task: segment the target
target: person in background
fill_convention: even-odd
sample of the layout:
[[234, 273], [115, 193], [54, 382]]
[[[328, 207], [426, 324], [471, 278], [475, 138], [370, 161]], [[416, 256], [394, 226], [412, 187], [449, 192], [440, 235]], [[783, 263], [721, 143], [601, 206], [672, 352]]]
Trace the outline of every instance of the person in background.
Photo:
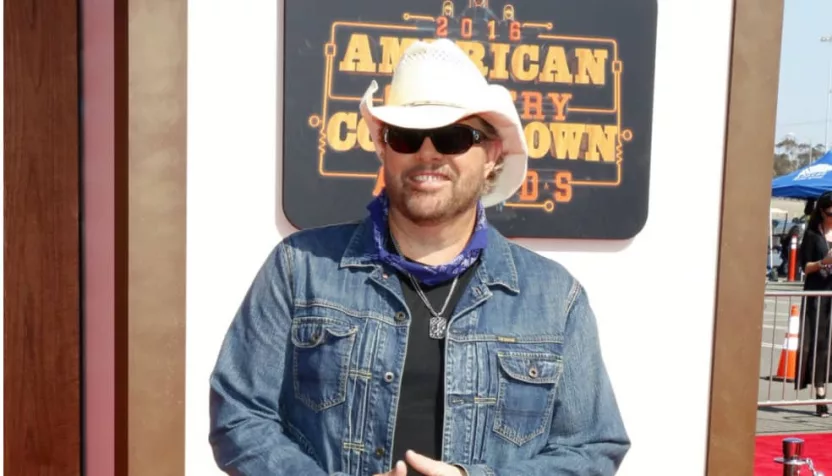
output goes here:
[[804, 216], [812, 215], [811, 214], [815, 207], [816, 201], [815, 199], [811, 198], [807, 199], [804, 207]]
[[[780, 241], [780, 252], [781, 262], [779, 272], [780, 275], [784, 276], [788, 276], [790, 263], [791, 249], [791, 244], [792, 238], [798, 238], [798, 246], [800, 246], [801, 237], [800, 239], [801, 227], [798, 225], [793, 225], [788, 232], [782, 235]], [[798, 269], [796, 269], [796, 275], [799, 275], [799, 270], [802, 266], [798, 259]]]
[[406, 49], [396, 67], [387, 104], [375, 107], [373, 95], [379, 87], [373, 80], [359, 106], [383, 166], [384, 189], [368, 206], [369, 215], [361, 221], [296, 232], [279, 243], [259, 271], [227, 333], [210, 380], [210, 440], [218, 466], [228, 474], [253, 476], [304, 475], [548, 476], [558, 474], [611, 475], [616, 472], [630, 446], [601, 353], [596, 323], [586, 290], [565, 268], [506, 239], [488, 223], [484, 209], [512, 198], [526, 178], [527, 144], [516, 106], [505, 87], [488, 84], [475, 64], [452, 41], [416, 42]]
[[[826, 395], [826, 387], [830, 379], [830, 356], [829, 351], [830, 313], [832, 309], [830, 298], [804, 297], [800, 324], [796, 386], [798, 390], [813, 386], [818, 399], [824, 399]], [[832, 290], [832, 228], [832, 193], [828, 192], [819, 197], [812, 212], [799, 249], [799, 261], [806, 275], [803, 288], [806, 291], [828, 291]], [[827, 405], [816, 405], [816, 414], [821, 417], [828, 417], [830, 413]]]

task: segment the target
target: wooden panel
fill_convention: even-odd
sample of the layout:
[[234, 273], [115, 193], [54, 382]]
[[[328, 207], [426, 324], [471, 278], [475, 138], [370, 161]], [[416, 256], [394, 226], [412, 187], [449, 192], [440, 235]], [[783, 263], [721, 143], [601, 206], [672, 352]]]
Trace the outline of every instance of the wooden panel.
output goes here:
[[4, 369], [4, 472], [7, 476], [68, 476], [81, 474], [79, 190], [78, 12], [76, 2], [5, 0], [4, 5]]
[[181, 476], [185, 473], [185, 368], [186, 147], [187, 0], [133, 0], [128, 3], [127, 99], [126, 146], [127, 157], [126, 180], [127, 195], [120, 197], [127, 208], [126, 236], [127, 240], [127, 300], [126, 343], [127, 453], [128, 475]]
[[113, 0], [114, 4], [114, 112], [114, 162], [113, 166], [114, 178], [114, 280], [114, 342], [114, 378], [115, 382], [114, 395], [114, 463], [117, 475], [129, 476], [129, 367], [128, 356], [130, 343], [128, 330], [129, 246], [128, 230], [129, 196], [128, 168], [129, 164], [129, 62], [128, 31], [129, 23], [128, 0]]
[[84, 220], [83, 245], [84, 284], [83, 288], [84, 374], [84, 446], [85, 476], [112, 476], [117, 474], [114, 465], [114, 318], [114, 201], [113, 197], [114, 183], [114, 103], [114, 19], [114, 0], [81, 0], [82, 18], [82, 93], [84, 108], [81, 127], [82, 131], [83, 211]]
[[756, 429], [756, 409], [764, 288], [763, 258], [767, 246], [765, 233], [758, 232], [767, 229], [771, 174], [771, 161], [774, 138], [783, 9], [783, 0], [735, 0], [729, 107], [727, 117], [727, 134], [718, 272], [707, 469], [708, 476], [753, 474], [754, 440]]

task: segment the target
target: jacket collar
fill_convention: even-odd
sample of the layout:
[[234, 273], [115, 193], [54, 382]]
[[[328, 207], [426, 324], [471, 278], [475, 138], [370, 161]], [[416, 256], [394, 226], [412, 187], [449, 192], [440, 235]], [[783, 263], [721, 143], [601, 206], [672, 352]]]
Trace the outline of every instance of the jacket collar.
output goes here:
[[[509, 241], [492, 226], [488, 226], [488, 243], [481, 256], [481, 261], [477, 273], [483, 283], [489, 286], [501, 286], [515, 293], [519, 293], [518, 276]], [[359, 268], [363, 267], [380, 268], [381, 264], [376, 258], [371, 219], [367, 217], [359, 222], [342, 256], [340, 263], [340, 268]]]

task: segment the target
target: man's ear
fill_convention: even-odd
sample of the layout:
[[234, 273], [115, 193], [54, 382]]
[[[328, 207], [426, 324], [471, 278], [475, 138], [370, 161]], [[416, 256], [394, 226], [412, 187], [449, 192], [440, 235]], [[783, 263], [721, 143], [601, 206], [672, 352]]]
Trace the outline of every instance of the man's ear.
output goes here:
[[487, 159], [489, 171], [494, 167], [503, 152], [503, 148], [502, 141], [498, 139], [489, 142], [487, 150]]
[[486, 178], [491, 174], [495, 166], [495, 162], [489, 160], [485, 162], [483, 173], [484, 171], [483, 177]]
[[383, 139], [384, 129], [384, 124], [380, 121], [374, 118], [374, 124], [377, 128], [376, 134], [370, 134], [376, 152], [380, 160], [383, 162], [384, 158], [383, 156], [384, 154], [385, 144]]
[[487, 152], [487, 159], [484, 165], [484, 177], [487, 178], [495, 169], [502, 151], [502, 147], [498, 145], [490, 146]]

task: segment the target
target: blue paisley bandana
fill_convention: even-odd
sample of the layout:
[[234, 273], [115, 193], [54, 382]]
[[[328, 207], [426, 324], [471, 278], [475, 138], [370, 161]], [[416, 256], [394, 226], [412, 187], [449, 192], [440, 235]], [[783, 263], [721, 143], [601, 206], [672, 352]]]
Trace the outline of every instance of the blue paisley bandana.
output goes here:
[[373, 237], [377, 255], [373, 257], [393, 267], [401, 272], [412, 275], [417, 281], [428, 286], [433, 286], [450, 280], [460, 275], [476, 262], [487, 243], [487, 222], [484, 209], [480, 203], [477, 204], [477, 221], [471, 238], [463, 251], [448, 263], [436, 266], [431, 266], [411, 261], [395, 253], [388, 252], [387, 244], [389, 235], [388, 220], [389, 200], [384, 190], [367, 206], [373, 226]]

